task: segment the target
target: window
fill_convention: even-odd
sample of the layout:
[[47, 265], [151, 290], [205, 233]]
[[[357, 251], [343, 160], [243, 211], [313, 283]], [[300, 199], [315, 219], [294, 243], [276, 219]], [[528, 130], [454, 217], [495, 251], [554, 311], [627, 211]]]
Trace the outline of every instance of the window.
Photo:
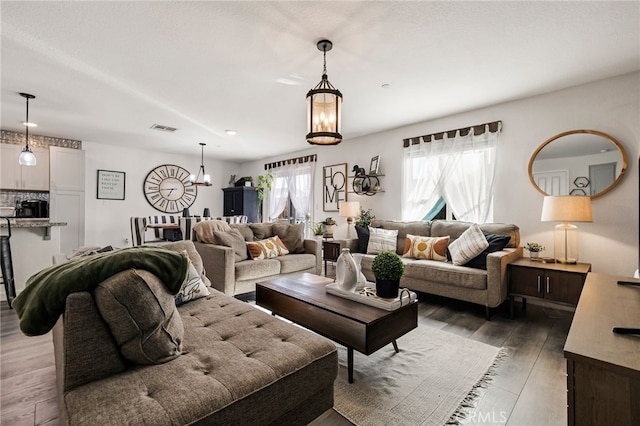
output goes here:
[[[402, 216], [404, 220], [416, 220], [443, 217], [481, 223], [493, 221], [493, 189], [496, 161], [497, 140], [500, 126], [492, 133], [487, 124], [484, 130], [480, 135], [474, 134], [476, 129], [464, 129], [443, 133], [440, 139], [432, 135], [405, 140], [402, 197]], [[467, 134], [463, 136], [463, 130], [468, 130]]]

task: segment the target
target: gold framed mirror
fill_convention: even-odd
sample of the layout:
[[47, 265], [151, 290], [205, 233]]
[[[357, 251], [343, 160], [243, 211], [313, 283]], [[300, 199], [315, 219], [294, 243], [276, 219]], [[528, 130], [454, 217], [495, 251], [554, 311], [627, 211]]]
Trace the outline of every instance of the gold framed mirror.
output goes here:
[[612, 190], [620, 181], [624, 175], [627, 167], [627, 155], [621, 144], [613, 137], [601, 131], [581, 129], [563, 132], [552, 137], [541, 144], [531, 156], [528, 167], [529, 178], [533, 186], [544, 195], [588, 195], [593, 199], [600, 197]]

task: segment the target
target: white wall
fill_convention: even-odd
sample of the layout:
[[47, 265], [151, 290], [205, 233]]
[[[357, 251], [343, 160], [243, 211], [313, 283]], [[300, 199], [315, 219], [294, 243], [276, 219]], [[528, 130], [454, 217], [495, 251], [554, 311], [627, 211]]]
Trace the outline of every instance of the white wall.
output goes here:
[[[200, 156], [180, 156], [159, 152], [152, 152], [83, 141], [83, 148], [86, 152], [85, 188], [86, 192], [86, 230], [85, 245], [124, 247], [131, 245], [129, 241], [131, 237], [129, 218], [135, 216], [161, 215], [162, 213], [156, 210], [147, 202], [143, 192], [143, 180], [151, 169], [162, 164], [174, 164], [196, 173], [200, 163]], [[199, 187], [196, 201], [190, 208], [191, 214], [202, 215], [205, 206], [211, 209], [211, 216], [223, 216], [223, 193], [220, 189], [227, 186], [230, 174], [238, 174], [239, 164], [205, 158], [205, 169], [211, 176], [213, 185], [209, 187]], [[125, 200], [99, 200], [96, 196], [97, 169], [121, 171], [126, 172]]]
[[[640, 152], [640, 72], [629, 74], [538, 96], [513, 101], [354, 139], [346, 139], [336, 147], [314, 147], [272, 158], [243, 164], [240, 170], [242, 176], [264, 174], [264, 163], [312, 153], [319, 154], [315, 181], [314, 222], [329, 216], [338, 217], [337, 213], [322, 212], [322, 166], [338, 163], [347, 162], [349, 171], [355, 163], [368, 169], [371, 156], [381, 155], [382, 187], [386, 192], [369, 197], [349, 195], [349, 200], [359, 200], [364, 208], [372, 208], [377, 218], [400, 219], [402, 150], [402, 139], [499, 120], [504, 123], [500, 140], [494, 208], [494, 221], [518, 224], [521, 230], [522, 243], [535, 241], [547, 246], [546, 255], [552, 255], [554, 223], [539, 222], [543, 196], [530, 184], [527, 168], [530, 156], [545, 140], [563, 131], [578, 129], [592, 129], [602, 131], [616, 138], [628, 152], [628, 166], [626, 175], [613, 191], [593, 201], [593, 223], [579, 224], [581, 232], [580, 256], [582, 261], [592, 263], [594, 272], [629, 275], [638, 267], [638, 156]], [[301, 138], [301, 149], [307, 143]], [[344, 115], [343, 120], [348, 121], [349, 117]]]

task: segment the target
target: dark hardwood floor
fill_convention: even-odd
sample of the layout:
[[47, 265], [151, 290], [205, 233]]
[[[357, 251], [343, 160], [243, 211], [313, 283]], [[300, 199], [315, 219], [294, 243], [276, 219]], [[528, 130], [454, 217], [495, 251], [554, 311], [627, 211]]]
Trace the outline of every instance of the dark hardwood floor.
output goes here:
[[[518, 425], [562, 425], [567, 423], [566, 400], [566, 369], [562, 350], [573, 316], [572, 312], [528, 304], [527, 310], [523, 312], [519, 303], [515, 319], [510, 320], [507, 304], [495, 310], [491, 321], [484, 320], [484, 307], [422, 294], [419, 306], [419, 326], [430, 326], [505, 349], [507, 356], [499, 363], [494, 377], [487, 387], [481, 390], [474, 409], [469, 413], [463, 424]], [[0, 425], [57, 425], [57, 400], [53, 351], [51, 336], [27, 337], [20, 332], [16, 314], [2, 301], [0, 321]], [[346, 425], [351, 424], [333, 410], [314, 420], [313, 425]]]

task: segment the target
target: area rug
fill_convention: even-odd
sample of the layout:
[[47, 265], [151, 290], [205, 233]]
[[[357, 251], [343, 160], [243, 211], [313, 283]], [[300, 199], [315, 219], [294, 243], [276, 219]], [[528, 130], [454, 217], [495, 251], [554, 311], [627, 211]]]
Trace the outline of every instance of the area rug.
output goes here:
[[492, 374], [496, 364], [504, 353], [498, 348], [426, 326], [420, 326], [397, 340], [400, 352], [396, 354], [391, 344], [368, 356], [354, 351], [354, 383], [349, 385], [347, 375], [347, 349], [338, 345], [339, 357], [339, 371], [335, 386], [334, 409], [357, 425], [436, 425], [455, 424], [464, 416], [465, 408], [471, 406], [478, 387], [484, 386]]

